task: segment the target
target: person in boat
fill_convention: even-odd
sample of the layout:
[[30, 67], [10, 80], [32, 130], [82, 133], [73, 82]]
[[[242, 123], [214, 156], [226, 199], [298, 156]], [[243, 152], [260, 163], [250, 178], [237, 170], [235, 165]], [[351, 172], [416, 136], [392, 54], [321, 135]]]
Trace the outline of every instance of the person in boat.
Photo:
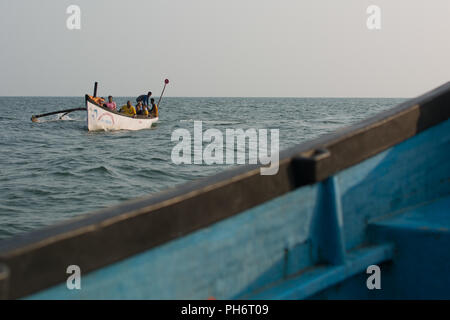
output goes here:
[[152, 92], [149, 91], [147, 94], [148, 95], [139, 95], [141, 96], [137, 97], [136, 102], [142, 102], [144, 106], [149, 106], [149, 100], [152, 95]]
[[105, 102], [104, 98], [100, 97], [94, 97], [90, 96], [91, 99], [96, 103], [101, 106], [105, 105], [104, 104], [104, 100]]
[[148, 110], [146, 106], [141, 103], [143, 102], [138, 102], [137, 109], [137, 115], [138, 115], [146, 116], [146, 118], [149, 114]]
[[108, 96], [108, 102], [106, 103], [105, 104], [106, 107], [112, 111], [116, 111], [117, 109], [116, 103], [113, 101], [113, 97], [112, 96]]
[[121, 107], [120, 112], [125, 114], [129, 116], [136, 116], [136, 110], [134, 106], [132, 105], [130, 101], [127, 101], [127, 105]]
[[136, 106], [136, 114], [138, 115], [140, 114], [142, 110], [141, 111], [142, 106], [142, 102], [138, 102]]
[[151, 109], [149, 112], [151, 116], [151, 117], [155, 118], [158, 117], [158, 107], [153, 98], [150, 99], [152, 100], [150, 100], [152, 108]]

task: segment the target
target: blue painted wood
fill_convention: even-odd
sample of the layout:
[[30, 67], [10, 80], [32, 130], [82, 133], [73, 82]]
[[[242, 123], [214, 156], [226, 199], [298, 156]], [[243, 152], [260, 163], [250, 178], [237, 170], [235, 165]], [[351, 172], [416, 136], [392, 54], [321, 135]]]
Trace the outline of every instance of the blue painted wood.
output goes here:
[[[378, 265], [393, 258], [394, 250], [394, 245], [386, 244], [380, 246], [358, 249], [348, 254], [348, 257], [344, 263], [339, 265], [319, 266], [296, 277], [287, 280], [275, 285], [268, 289], [245, 298], [260, 300], [271, 299], [280, 299], [284, 300], [295, 299], [304, 299], [313, 295], [325, 289], [335, 285], [359, 273], [365, 273], [368, 266], [375, 264]], [[362, 281], [361, 286], [365, 286], [365, 281]]]
[[347, 244], [347, 249], [351, 249], [367, 241], [367, 223], [374, 218], [446, 196], [450, 193], [450, 140], [450, 120], [446, 121], [416, 136], [353, 167], [340, 172], [337, 176], [340, 183], [342, 198], [342, 205], [344, 213], [344, 234]]
[[[286, 271], [284, 264], [288, 252], [294, 247], [296, 253], [305, 255], [305, 259], [309, 259], [311, 249], [299, 250], [301, 246], [310, 247], [308, 242], [311, 220], [317, 196], [317, 186], [309, 186], [300, 193], [289, 193], [271, 202], [192, 234], [108, 267], [83, 276], [82, 281], [82, 291], [69, 291], [63, 284], [32, 296], [37, 299], [50, 299], [56, 297], [63, 299], [103, 298], [164, 299], [174, 298], [179, 299], [205, 299], [211, 296], [218, 298], [228, 298], [249, 292], [263, 285], [277, 280], [283, 277]], [[300, 260], [298, 255], [291, 255], [291, 259]]]
[[[346, 283], [342, 296], [366, 290], [361, 272], [368, 263], [381, 262], [391, 258], [387, 251], [364, 252], [354, 249], [369, 244], [377, 244], [384, 249], [387, 242], [394, 241], [397, 251], [402, 253], [392, 258], [408, 271], [390, 268], [387, 277], [393, 283], [383, 290], [383, 297], [404, 297], [407, 289], [397, 290], [398, 286], [404, 285], [409, 291], [409, 297], [420, 292], [420, 288], [405, 285], [406, 277], [398, 276], [400, 272], [424, 282], [430, 277], [440, 278], [446, 275], [442, 268], [429, 269], [423, 268], [417, 269], [407, 261], [419, 263], [410, 256], [416, 250], [422, 250], [422, 264], [438, 263], [438, 255], [429, 255], [430, 251], [438, 252], [441, 260], [450, 261], [449, 252], [431, 247], [434, 229], [425, 237], [410, 228], [389, 228], [389, 232], [379, 232], [370, 237], [376, 219], [388, 215], [405, 213], [408, 209], [450, 195], [450, 121], [446, 121], [396, 146], [339, 173], [330, 181], [301, 188], [211, 226], [101, 269], [82, 276], [82, 290], [70, 291], [62, 284], [28, 297], [32, 299], [104, 299], [205, 299], [211, 296], [219, 299], [249, 296], [256, 292], [273, 292], [274, 297], [304, 298], [317, 293], [326, 296], [326, 286], [330, 289], [338, 282]], [[338, 241], [328, 246], [330, 257], [341, 257], [336, 260], [328, 259], [332, 263], [345, 262], [338, 266], [326, 266], [324, 270], [319, 264], [323, 257], [319, 251], [321, 241]], [[329, 217], [328, 224], [322, 228], [316, 223], [322, 217]], [[324, 198], [324, 189], [340, 197]], [[339, 241], [345, 245], [348, 252], [346, 256]], [[442, 207], [444, 216], [449, 214], [447, 208]], [[323, 232], [331, 227], [335, 234]], [[318, 236], [321, 232], [328, 236], [324, 239]], [[448, 248], [447, 237], [442, 243]], [[439, 293], [439, 288], [427, 286]], [[344, 224], [340, 228], [339, 216]], [[424, 273], [413, 275], [415, 270]], [[283, 294], [283, 289], [293, 294]], [[305, 270], [312, 270], [306, 277]], [[407, 237], [417, 237], [414, 241]], [[425, 273], [430, 269], [435, 273]]]
[[370, 236], [374, 242], [391, 242], [396, 245], [397, 251], [393, 261], [391, 272], [387, 273], [384, 279], [386, 294], [387, 298], [394, 298], [400, 296], [406, 299], [450, 299], [450, 195], [427, 204], [416, 207], [406, 211], [375, 222], [370, 225]]
[[327, 179], [319, 186], [321, 196], [317, 203], [312, 230], [312, 236], [313, 250], [318, 255], [316, 259], [318, 263], [327, 263], [337, 265], [345, 263], [346, 256], [345, 255], [346, 248], [343, 233], [343, 217], [341, 201], [341, 196], [338, 182], [335, 176]]
[[410, 208], [405, 211], [383, 217], [369, 224], [369, 234], [373, 243], [391, 243], [395, 248], [395, 253], [392, 257], [392, 261], [380, 265], [381, 271], [381, 290], [368, 290], [361, 285], [367, 278], [366, 274], [357, 275], [325, 289], [322, 292], [309, 296], [314, 299], [450, 299], [450, 279], [448, 275], [450, 271], [450, 259], [449, 255], [450, 239], [450, 196], [429, 203]]

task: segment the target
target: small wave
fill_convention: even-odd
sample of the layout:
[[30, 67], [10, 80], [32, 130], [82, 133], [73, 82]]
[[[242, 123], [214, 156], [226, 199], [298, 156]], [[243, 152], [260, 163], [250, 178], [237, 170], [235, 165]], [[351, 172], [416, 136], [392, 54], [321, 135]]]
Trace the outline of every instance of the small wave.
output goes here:
[[20, 213], [21, 212], [20, 208], [16, 207], [17, 206], [12, 206], [0, 204], [0, 212], [16, 213]]
[[216, 120], [209, 120], [189, 119], [186, 119], [182, 120], [178, 120], [183, 123], [189, 122], [200, 121], [205, 124], [222, 125], [235, 125], [239, 124], [246, 123], [245, 121], [240, 121], [236, 120], [232, 121]]
[[67, 115], [61, 116], [58, 115], [59, 119], [59, 120], [66, 121], [79, 121], [80, 119], [71, 118], [71, 117]]
[[86, 121], [85, 119], [75, 118], [73, 118], [67, 115], [64, 115], [63, 113], [59, 113], [61, 114], [57, 114], [54, 118], [49, 118], [45, 119], [43, 118], [39, 118], [34, 121], [37, 123], [45, 123], [63, 121], [78, 121], [76, 122]]
[[203, 121], [203, 122], [208, 124], [223, 125], [235, 125], [245, 123], [245, 121]]
[[73, 173], [68, 171], [59, 171], [52, 173], [57, 176], [66, 177], [74, 177], [77, 175]]
[[89, 168], [83, 171], [83, 173], [97, 173], [104, 174], [113, 175], [115, 174], [113, 170], [105, 166], [101, 165], [96, 167], [90, 168]]
[[47, 123], [61, 121], [60, 119], [36, 119], [38, 120], [34, 122], [41, 123]]
[[[35, 188], [33, 189], [24, 189], [23, 191], [28, 194], [39, 196], [47, 196], [53, 194], [51, 193], [53, 192], [49, 191], [43, 189]], [[19, 197], [17, 198], [22, 198], [20, 197]]]

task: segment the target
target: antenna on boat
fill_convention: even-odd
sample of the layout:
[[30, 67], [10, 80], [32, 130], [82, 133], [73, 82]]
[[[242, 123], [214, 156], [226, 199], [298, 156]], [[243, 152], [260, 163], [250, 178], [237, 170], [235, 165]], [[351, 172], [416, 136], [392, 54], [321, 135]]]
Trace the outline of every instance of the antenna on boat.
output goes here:
[[163, 95], [167, 84], [169, 84], [169, 79], [165, 79], [164, 84], [164, 86], [161, 94], [157, 104], [159, 108], [160, 102], [162, 99], [162, 97]]
[[96, 97], [97, 96], [97, 92], [98, 82], [95, 82], [94, 89], [93, 97]]

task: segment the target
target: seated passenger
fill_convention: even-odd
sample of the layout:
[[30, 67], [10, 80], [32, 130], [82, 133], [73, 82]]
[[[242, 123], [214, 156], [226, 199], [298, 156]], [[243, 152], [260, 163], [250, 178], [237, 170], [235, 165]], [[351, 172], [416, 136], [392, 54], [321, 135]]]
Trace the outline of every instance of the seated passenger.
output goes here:
[[144, 116], [149, 117], [149, 114], [148, 107], [144, 105], [142, 109], [143, 113]]
[[115, 102], [111, 99], [113, 99], [112, 96], [109, 96], [108, 98], [108, 102], [106, 103], [105, 104], [106, 107], [113, 111], [116, 111], [117, 107]]
[[150, 99], [152, 107], [150, 111], [149, 110], [151, 117], [155, 118], [158, 117], [158, 107], [153, 98]]
[[101, 106], [103, 106], [104, 102], [104, 98], [98, 97], [94, 97], [90, 96], [92, 100], [96, 103]]
[[129, 116], [136, 116], [136, 110], [134, 106], [133, 105], [132, 106], [130, 101], [127, 101], [127, 105], [121, 107], [120, 112], [125, 114]]
[[136, 113], [139, 114], [141, 113], [142, 103], [143, 102], [138, 102], [136, 106]]
[[148, 116], [148, 111], [146, 106], [141, 103], [143, 102], [139, 102], [137, 106], [137, 115]]

